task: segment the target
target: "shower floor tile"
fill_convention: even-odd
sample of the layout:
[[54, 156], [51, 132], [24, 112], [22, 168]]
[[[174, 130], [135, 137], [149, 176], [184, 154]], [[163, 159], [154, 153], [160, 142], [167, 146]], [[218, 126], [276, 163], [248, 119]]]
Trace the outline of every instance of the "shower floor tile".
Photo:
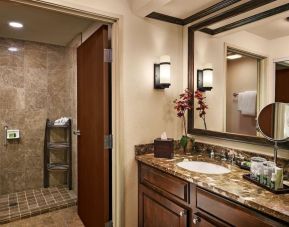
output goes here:
[[12, 222], [2, 225], [0, 226], [7, 227], [84, 227], [84, 226], [79, 217], [77, 213], [77, 209], [76, 205], [71, 207], [67, 208], [47, 213], [32, 217], [25, 219]]
[[55, 186], [57, 187], [44, 188], [29, 190], [21, 192], [4, 195], [0, 195], [0, 224], [6, 223], [17, 220], [34, 216], [41, 214], [76, 205], [77, 198], [73, 191], [68, 190], [65, 186]]

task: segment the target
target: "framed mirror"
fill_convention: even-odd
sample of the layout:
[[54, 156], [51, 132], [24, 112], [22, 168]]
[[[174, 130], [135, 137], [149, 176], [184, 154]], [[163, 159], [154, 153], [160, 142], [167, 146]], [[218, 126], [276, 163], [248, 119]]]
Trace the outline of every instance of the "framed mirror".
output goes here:
[[[278, 102], [289, 103], [289, 94], [288, 90], [289, 78], [289, 12], [281, 13], [276, 13], [269, 16], [262, 20], [253, 18], [260, 15], [253, 15], [250, 22], [230, 28], [226, 25], [227, 21], [223, 21], [215, 24], [211, 24], [201, 29], [194, 30], [192, 25], [189, 29], [188, 39], [189, 89], [193, 92], [199, 90], [197, 73], [209, 66], [213, 71], [212, 89], [204, 91], [205, 101], [208, 106], [206, 113], [205, 120], [206, 130], [204, 124], [204, 120], [200, 118], [196, 110], [198, 107], [198, 100], [194, 100], [194, 109], [189, 113], [188, 120], [188, 133], [209, 136], [231, 140], [244, 141], [247, 143], [270, 144], [265, 138], [264, 135], [257, 130], [257, 117], [262, 109], [270, 103]], [[283, 147], [289, 148], [288, 141]], [[238, 18], [235, 24], [239, 23]]]

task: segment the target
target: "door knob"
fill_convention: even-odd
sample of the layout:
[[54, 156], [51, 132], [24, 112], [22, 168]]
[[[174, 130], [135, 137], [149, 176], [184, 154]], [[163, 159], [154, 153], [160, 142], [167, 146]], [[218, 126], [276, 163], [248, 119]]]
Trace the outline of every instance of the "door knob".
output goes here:
[[80, 130], [74, 130], [73, 133], [74, 135], [78, 136], [82, 135], [80, 133]]
[[197, 216], [193, 218], [193, 224], [195, 224], [195, 225], [199, 223], [200, 221], [201, 223], [201, 221], [200, 217]]

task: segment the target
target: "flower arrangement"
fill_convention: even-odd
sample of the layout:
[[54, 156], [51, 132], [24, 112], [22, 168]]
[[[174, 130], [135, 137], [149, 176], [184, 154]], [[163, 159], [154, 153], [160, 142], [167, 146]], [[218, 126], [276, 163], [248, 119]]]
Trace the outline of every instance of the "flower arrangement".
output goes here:
[[193, 104], [194, 98], [193, 93], [186, 89], [183, 93], [179, 95], [179, 99], [174, 100], [175, 107], [174, 107], [177, 112], [177, 117], [181, 118], [183, 122], [184, 131], [185, 135], [183, 135], [180, 141], [180, 145], [185, 149], [186, 148], [188, 143], [191, 140], [193, 143], [193, 139], [189, 137], [188, 137], [187, 133], [186, 116], [185, 116], [187, 111], [193, 109]]
[[208, 105], [206, 104], [205, 99], [206, 99], [205, 92], [203, 92], [198, 90], [196, 91], [195, 92], [194, 96], [197, 100], [198, 107], [197, 105], [196, 109], [199, 113], [199, 116], [203, 121], [205, 129], [207, 130], [206, 119], [206, 109], [208, 109]]

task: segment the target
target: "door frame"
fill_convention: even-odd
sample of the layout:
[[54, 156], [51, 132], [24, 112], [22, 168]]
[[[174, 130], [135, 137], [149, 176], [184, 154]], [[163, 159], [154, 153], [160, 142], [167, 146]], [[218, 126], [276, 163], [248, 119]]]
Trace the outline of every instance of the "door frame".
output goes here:
[[124, 226], [124, 165], [121, 152], [123, 151], [124, 144], [123, 141], [123, 108], [120, 104], [122, 103], [122, 80], [121, 63], [122, 56], [120, 51], [122, 48], [122, 34], [123, 20], [121, 16], [116, 14], [104, 12], [91, 7], [74, 3], [68, 2], [64, 0], [8, 0], [10, 1], [37, 7], [45, 9], [92, 19], [99, 22], [112, 25], [112, 36], [111, 43], [113, 51], [113, 55], [111, 79], [112, 82], [111, 87], [111, 93], [112, 133], [114, 137], [113, 141], [112, 158], [112, 220], [114, 226]]
[[276, 63], [284, 61], [288, 61], [289, 59], [289, 55], [288, 57], [284, 57], [274, 58], [272, 61], [272, 71], [273, 79], [272, 77], [273, 88], [272, 101], [275, 102], [275, 98], [276, 86]]

